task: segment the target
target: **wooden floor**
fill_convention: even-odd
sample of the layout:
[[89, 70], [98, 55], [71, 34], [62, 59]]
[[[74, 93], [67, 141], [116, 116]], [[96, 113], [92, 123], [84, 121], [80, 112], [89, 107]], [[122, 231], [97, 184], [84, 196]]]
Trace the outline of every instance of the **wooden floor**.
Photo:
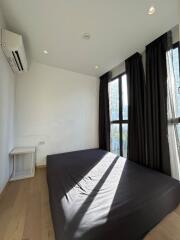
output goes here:
[[[9, 183], [0, 200], [0, 240], [55, 240], [54, 235], [49, 206], [48, 192], [46, 180], [46, 169], [37, 169], [35, 177], [30, 179], [13, 182]], [[180, 205], [176, 210], [171, 213], [145, 237], [145, 240], [180, 240]]]
[[9, 183], [0, 201], [0, 240], [55, 240], [54, 235], [49, 206], [48, 192], [46, 180], [46, 174], [45, 169], [37, 169], [35, 177], [24, 180]]

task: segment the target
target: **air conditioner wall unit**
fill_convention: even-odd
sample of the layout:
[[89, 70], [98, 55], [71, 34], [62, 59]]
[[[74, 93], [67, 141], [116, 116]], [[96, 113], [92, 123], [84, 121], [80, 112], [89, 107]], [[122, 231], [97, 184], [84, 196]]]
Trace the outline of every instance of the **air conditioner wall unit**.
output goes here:
[[26, 72], [28, 71], [28, 65], [25, 51], [23, 41], [22, 36], [13, 32], [11, 32], [5, 29], [2, 29], [1, 32], [1, 43], [2, 49], [7, 59], [7, 60], [13, 71], [17, 73]]

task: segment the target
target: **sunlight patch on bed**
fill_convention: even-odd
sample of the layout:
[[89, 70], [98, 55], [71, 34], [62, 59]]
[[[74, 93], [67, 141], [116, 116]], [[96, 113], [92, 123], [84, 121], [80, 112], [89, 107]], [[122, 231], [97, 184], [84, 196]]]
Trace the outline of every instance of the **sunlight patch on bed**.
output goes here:
[[[118, 187], [124, 167], [126, 160], [127, 159], [119, 157], [112, 153], [107, 153], [94, 168], [93, 168], [67, 193], [68, 197], [63, 197], [62, 204], [67, 204], [67, 200], [69, 206], [65, 214], [66, 219], [69, 223], [77, 218], [79, 222], [78, 225], [78, 230], [75, 234], [76, 238], [79, 234], [83, 234], [83, 229], [87, 229], [87, 223], [89, 228], [91, 228], [94, 226], [100, 225], [106, 222], [110, 210]], [[100, 210], [103, 214], [97, 219], [96, 215], [96, 211]], [[88, 225], [91, 223], [91, 226]]]

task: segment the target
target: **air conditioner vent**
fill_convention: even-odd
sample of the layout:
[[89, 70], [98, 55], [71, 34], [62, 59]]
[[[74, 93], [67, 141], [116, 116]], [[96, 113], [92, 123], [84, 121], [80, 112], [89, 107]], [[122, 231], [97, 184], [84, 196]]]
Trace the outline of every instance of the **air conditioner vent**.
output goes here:
[[17, 61], [16, 56], [14, 52], [12, 51], [13, 56], [17, 67], [20, 72], [21, 70], [19, 66], [18, 61], [18, 59]]
[[20, 57], [18, 51], [15, 51], [15, 53], [17, 57], [21, 67], [22, 72], [24, 70], [23, 67]]

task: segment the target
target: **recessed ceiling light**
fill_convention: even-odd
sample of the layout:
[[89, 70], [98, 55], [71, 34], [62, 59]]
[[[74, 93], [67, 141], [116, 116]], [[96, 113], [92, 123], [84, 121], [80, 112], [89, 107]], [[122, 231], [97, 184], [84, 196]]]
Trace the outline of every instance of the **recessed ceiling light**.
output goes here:
[[47, 50], [43, 50], [44, 55], [45, 54], [48, 54], [48, 51]]
[[99, 69], [99, 65], [95, 65], [95, 69]]
[[153, 15], [154, 14], [156, 10], [154, 6], [151, 6], [148, 11], [148, 15]]
[[82, 36], [83, 39], [88, 40], [89, 40], [91, 36], [90, 35], [89, 33], [83, 33]]

